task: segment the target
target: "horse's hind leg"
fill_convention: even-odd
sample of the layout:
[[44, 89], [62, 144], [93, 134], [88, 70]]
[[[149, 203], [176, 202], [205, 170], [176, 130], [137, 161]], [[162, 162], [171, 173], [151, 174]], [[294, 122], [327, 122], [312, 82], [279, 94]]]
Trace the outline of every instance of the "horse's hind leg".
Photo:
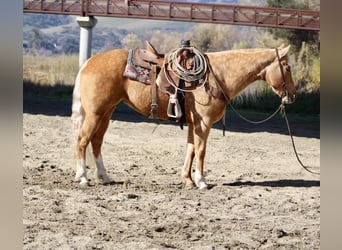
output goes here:
[[108, 127], [110, 119], [112, 112], [108, 112], [110, 113], [105, 116], [104, 116], [97, 130], [93, 136], [91, 140], [91, 142], [93, 150], [93, 154], [95, 161], [96, 164], [95, 177], [97, 180], [102, 180], [102, 184], [107, 184], [111, 182], [111, 181], [106, 172], [103, 161], [101, 152], [101, 148], [103, 141], [104, 135]]
[[96, 130], [98, 122], [99, 122], [100, 118], [99, 116], [90, 115], [86, 115], [85, 119], [82, 125], [78, 136], [76, 148], [76, 168], [77, 166], [75, 180], [80, 182], [81, 185], [85, 185], [88, 184], [88, 179], [86, 173], [86, 150], [89, 143], [93, 135]]

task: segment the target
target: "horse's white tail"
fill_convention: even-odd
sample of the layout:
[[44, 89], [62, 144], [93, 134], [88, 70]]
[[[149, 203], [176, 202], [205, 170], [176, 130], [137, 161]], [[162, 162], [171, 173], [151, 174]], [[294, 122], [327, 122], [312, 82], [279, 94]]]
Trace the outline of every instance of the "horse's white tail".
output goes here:
[[[85, 115], [84, 109], [83, 109], [81, 101], [80, 84], [81, 86], [81, 74], [88, 61], [86, 61], [82, 66], [79, 71], [76, 78], [73, 92], [72, 111], [71, 117], [73, 134], [72, 135], [73, 140], [74, 142], [73, 146], [76, 146], [77, 139], [79, 134], [79, 132], [84, 121]], [[86, 151], [87, 157], [85, 158], [91, 159], [93, 158], [91, 153], [92, 149], [90, 144], [86, 147]], [[89, 163], [94, 164], [94, 161]], [[74, 153], [74, 157], [75, 159], [75, 155]]]
[[81, 96], [80, 92], [81, 76], [82, 70], [83, 70], [87, 63], [86, 61], [83, 66], [80, 69], [78, 73], [76, 78], [73, 92], [72, 111], [71, 119], [73, 126], [73, 130], [76, 136], [77, 136], [82, 125], [84, 120], [84, 114], [85, 116], [84, 110], [81, 103]]

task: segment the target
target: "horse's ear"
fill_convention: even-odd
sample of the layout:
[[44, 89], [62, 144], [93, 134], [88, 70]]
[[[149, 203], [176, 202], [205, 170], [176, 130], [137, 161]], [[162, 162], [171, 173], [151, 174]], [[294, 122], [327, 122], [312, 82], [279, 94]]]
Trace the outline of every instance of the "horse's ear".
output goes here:
[[280, 52], [279, 55], [280, 53], [280, 58], [282, 58], [286, 55], [287, 55], [288, 52], [291, 46], [291, 45], [286, 46], [288, 47], [281, 48], [279, 52]]

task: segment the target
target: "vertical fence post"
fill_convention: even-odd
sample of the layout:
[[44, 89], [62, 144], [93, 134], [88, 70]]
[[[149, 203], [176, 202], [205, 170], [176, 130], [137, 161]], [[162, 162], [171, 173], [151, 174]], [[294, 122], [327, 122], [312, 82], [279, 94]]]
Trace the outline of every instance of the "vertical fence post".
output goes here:
[[79, 53], [79, 67], [81, 67], [86, 60], [91, 56], [91, 50], [92, 32], [92, 28], [96, 25], [97, 21], [96, 17], [90, 16], [80, 16], [76, 19], [80, 27], [80, 32]]

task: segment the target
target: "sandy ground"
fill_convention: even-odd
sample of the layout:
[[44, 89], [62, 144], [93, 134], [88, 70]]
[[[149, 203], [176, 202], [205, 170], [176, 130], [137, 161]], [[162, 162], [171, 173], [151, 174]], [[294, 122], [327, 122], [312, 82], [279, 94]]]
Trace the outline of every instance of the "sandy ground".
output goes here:
[[[24, 232], [23, 239], [24, 249], [320, 249], [320, 177], [306, 172], [297, 164], [289, 137], [284, 133], [277, 133], [275, 129], [248, 130], [249, 125], [229, 127], [224, 138], [220, 129], [212, 129], [208, 144], [205, 162], [205, 176], [211, 188], [207, 190], [188, 189], [183, 186], [180, 176], [185, 152], [187, 127], [182, 130], [173, 124], [134, 118], [129, 115], [114, 116], [118, 120], [112, 120], [106, 135], [103, 150], [104, 161], [113, 183], [105, 186], [95, 183], [92, 177], [93, 167], [89, 167], [90, 186], [83, 188], [73, 181], [75, 172], [73, 164], [70, 136], [71, 124], [68, 112], [41, 112], [36, 104], [24, 107], [23, 122], [23, 218]], [[307, 165], [319, 167], [320, 162], [320, 136], [308, 136], [303, 126], [301, 135], [294, 138], [302, 161]]]

